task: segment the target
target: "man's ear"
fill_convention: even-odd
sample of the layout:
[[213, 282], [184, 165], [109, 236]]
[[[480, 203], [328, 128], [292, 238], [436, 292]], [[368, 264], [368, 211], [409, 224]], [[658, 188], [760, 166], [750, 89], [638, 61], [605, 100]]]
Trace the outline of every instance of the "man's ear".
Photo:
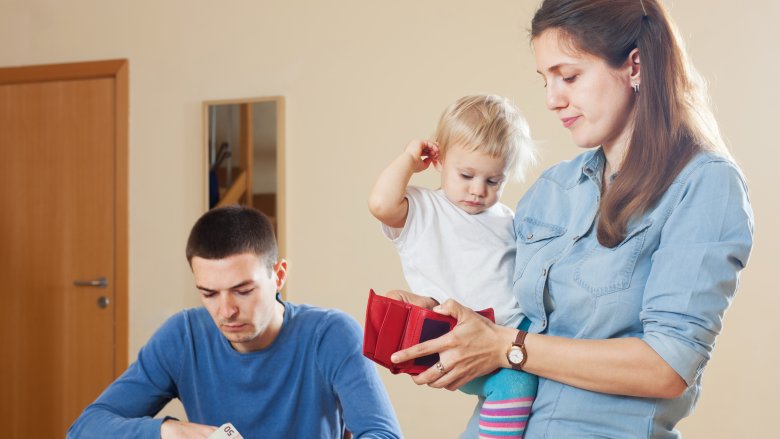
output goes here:
[[281, 291], [286, 281], [287, 273], [287, 261], [282, 258], [274, 265], [274, 272], [276, 280], [277, 291]]
[[627, 63], [630, 70], [630, 81], [632, 85], [641, 83], [641, 70], [639, 48], [634, 48], [628, 55]]

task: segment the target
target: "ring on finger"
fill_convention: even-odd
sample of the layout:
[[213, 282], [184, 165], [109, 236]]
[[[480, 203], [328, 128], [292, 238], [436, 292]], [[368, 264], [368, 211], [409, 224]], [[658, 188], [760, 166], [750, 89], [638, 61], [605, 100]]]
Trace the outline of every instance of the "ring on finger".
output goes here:
[[444, 367], [442, 363], [441, 362], [437, 362], [435, 365], [438, 370], [441, 374], [444, 374], [446, 372]]

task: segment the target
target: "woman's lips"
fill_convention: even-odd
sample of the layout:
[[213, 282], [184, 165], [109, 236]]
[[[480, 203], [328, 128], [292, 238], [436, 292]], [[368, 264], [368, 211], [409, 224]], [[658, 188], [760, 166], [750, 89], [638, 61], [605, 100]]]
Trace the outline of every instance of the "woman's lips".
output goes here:
[[562, 118], [561, 120], [565, 128], [568, 128], [574, 124], [579, 117], [580, 116], [574, 116], [576, 117], [572, 117]]

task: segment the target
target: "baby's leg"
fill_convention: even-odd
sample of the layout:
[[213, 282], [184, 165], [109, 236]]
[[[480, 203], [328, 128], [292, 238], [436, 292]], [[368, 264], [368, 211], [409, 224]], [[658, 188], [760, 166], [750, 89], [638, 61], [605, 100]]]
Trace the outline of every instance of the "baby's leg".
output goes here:
[[[497, 373], [485, 376], [480, 389], [485, 401], [480, 411], [479, 428], [479, 438], [523, 438], [533, 401], [536, 395], [538, 383], [537, 376], [511, 369], [500, 369]], [[531, 322], [525, 318], [518, 327], [523, 330], [527, 330]]]
[[520, 371], [509, 369], [502, 369], [498, 372], [487, 376], [484, 385], [484, 395], [486, 399], [480, 411], [479, 428], [479, 438], [522, 438], [524, 434], [533, 401], [536, 394], [538, 380], [536, 376]]
[[467, 394], [479, 396], [484, 397], [486, 392], [485, 387], [487, 380], [491, 375], [490, 374], [484, 376], [478, 377], [460, 387], [458, 390], [463, 392]]

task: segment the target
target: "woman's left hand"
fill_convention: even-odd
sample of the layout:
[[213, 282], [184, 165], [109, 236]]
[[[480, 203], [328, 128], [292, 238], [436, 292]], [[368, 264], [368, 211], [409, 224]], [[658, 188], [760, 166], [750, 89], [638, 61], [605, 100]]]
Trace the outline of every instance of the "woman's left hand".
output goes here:
[[448, 300], [432, 310], [455, 318], [458, 322], [452, 331], [438, 338], [424, 342], [395, 353], [391, 358], [394, 363], [399, 363], [434, 353], [439, 353], [440, 362], [412, 379], [418, 385], [426, 384], [435, 388], [445, 388], [449, 390], [455, 390], [475, 378], [489, 373], [498, 368], [508, 366], [505, 354], [515, 337], [517, 330], [500, 326], [453, 300]]

